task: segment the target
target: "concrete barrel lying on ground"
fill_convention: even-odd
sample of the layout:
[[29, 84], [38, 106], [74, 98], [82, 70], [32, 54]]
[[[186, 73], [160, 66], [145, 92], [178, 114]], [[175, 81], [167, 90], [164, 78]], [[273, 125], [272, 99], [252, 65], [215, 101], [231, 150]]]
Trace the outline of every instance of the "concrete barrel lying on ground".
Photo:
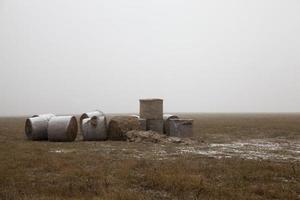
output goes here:
[[69, 142], [74, 141], [77, 135], [78, 128], [77, 121], [75, 116], [57, 116], [51, 118], [48, 125], [48, 139], [49, 141], [60, 142]]
[[170, 136], [185, 138], [183, 137], [189, 137], [193, 136], [193, 120], [191, 119], [171, 119], [170, 122]]
[[95, 117], [94, 116], [98, 117], [103, 116], [104, 116], [104, 113], [102, 111], [96, 110], [95, 111], [84, 113], [82, 114], [79, 121], [80, 129], [82, 132], [82, 125], [83, 119]]
[[82, 124], [82, 130], [83, 140], [88, 141], [106, 140], [107, 138], [106, 118], [105, 116], [104, 116], [94, 116], [92, 117], [83, 119]]
[[47, 130], [48, 126], [48, 123], [51, 118], [55, 116], [54, 114], [44, 114], [40, 115], [35, 115], [27, 119], [25, 123], [25, 132], [28, 139], [33, 140], [47, 140], [48, 138], [48, 134]]
[[146, 122], [147, 126], [147, 130], [149, 130], [154, 131], [158, 133], [163, 134], [163, 129], [164, 123], [163, 119], [147, 119]]
[[140, 99], [140, 118], [147, 119], [163, 119], [163, 100], [161, 99]]
[[112, 118], [111, 119], [108, 126], [108, 139], [113, 140], [126, 140], [126, 132], [133, 130], [139, 130], [139, 120], [137, 117], [131, 116], [116, 116]]
[[179, 117], [171, 114], [164, 114], [163, 117], [164, 123], [163, 127], [164, 125], [164, 134], [169, 135], [170, 135], [170, 120], [173, 119], [179, 119]]

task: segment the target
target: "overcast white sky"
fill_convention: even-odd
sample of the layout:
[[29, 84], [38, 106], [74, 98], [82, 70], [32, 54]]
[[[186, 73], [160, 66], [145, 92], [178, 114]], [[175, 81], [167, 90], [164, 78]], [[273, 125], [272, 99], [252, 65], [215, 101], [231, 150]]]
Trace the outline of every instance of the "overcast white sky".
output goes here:
[[0, 0], [0, 115], [22, 115], [51, 112], [56, 114], [69, 113], [80, 113], [98, 108], [106, 112], [138, 112], [139, 104], [138, 99], [145, 97], [164, 97], [165, 112], [300, 112], [300, 0], [294, 0], [156, 0], [39, 0]]

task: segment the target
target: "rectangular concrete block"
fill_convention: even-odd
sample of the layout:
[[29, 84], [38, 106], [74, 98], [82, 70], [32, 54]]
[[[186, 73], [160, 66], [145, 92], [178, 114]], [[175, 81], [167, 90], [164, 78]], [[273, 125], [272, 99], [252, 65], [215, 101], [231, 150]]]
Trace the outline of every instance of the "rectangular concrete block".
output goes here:
[[161, 99], [140, 99], [140, 118], [149, 119], [163, 119], [163, 100]]
[[163, 134], [163, 119], [158, 119], [154, 120], [150, 119], [148, 120], [147, 118], [146, 122], [147, 120], [147, 130], [150, 130]]
[[145, 131], [147, 130], [147, 123], [146, 119], [139, 118], [139, 126], [140, 130]]
[[193, 120], [191, 119], [171, 119], [170, 122], [170, 136], [185, 138], [186, 137], [192, 137], [193, 135]]

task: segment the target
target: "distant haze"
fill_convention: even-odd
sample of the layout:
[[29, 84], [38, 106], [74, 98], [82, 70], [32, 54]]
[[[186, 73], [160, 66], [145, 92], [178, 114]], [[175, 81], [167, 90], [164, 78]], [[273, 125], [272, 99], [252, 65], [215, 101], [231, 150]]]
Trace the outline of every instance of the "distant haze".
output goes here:
[[95, 109], [99, 109], [109, 113], [138, 112], [139, 104], [138, 99], [146, 97], [159, 97], [164, 99], [164, 112], [300, 112], [300, 0], [208, 0], [204, 1], [194, 0], [90, 0], [86, 1], [82, 0], [0, 0], [0, 115], [29, 115], [37, 113], [79, 113]]

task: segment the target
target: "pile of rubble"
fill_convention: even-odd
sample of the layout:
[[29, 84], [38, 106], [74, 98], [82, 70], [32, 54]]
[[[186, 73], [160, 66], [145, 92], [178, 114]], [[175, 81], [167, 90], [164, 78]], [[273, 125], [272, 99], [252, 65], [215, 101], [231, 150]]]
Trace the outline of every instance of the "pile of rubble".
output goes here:
[[196, 141], [194, 141], [188, 138], [169, 137], [169, 136], [162, 134], [160, 134], [154, 131], [145, 131], [131, 130], [133, 131], [128, 131], [126, 134], [126, 140], [130, 142], [147, 142], [154, 143], [171, 144], [169, 143], [177, 144], [181, 144], [188, 145], [195, 144]]

